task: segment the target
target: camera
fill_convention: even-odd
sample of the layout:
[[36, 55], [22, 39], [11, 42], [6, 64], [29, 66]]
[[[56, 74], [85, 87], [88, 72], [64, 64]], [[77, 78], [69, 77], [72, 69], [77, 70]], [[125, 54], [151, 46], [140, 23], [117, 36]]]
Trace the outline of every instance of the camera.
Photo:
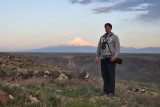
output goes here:
[[102, 44], [101, 49], [105, 49], [106, 47], [107, 42], [102, 42]]
[[[121, 64], [122, 64], [123, 60], [124, 59], [118, 58], [116, 58], [114, 62], [114, 63]], [[111, 57], [106, 57], [105, 60], [110, 61], [111, 59]]]
[[124, 59], [118, 58], [116, 58], [115, 63], [122, 64], [123, 60]]

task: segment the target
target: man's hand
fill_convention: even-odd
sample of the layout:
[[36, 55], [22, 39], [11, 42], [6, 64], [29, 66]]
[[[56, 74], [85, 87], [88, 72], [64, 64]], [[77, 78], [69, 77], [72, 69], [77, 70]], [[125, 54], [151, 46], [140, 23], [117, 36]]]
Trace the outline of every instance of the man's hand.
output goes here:
[[95, 62], [95, 64], [98, 64], [98, 59], [96, 59]]
[[115, 58], [113, 57], [112, 56], [110, 61], [113, 62], [115, 61]]

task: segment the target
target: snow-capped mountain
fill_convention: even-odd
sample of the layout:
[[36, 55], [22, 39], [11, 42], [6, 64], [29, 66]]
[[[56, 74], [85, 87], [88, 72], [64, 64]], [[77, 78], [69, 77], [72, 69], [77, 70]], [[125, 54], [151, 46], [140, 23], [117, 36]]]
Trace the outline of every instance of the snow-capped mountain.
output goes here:
[[95, 53], [96, 51], [96, 45], [89, 43], [77, 37], [73, 38], [73, 39], [68, 41], [68, 42], [61, 45], [52, 46], [44, 48], [30, 50], [22, 51], [25, 52], [67, 52], [76, 53], [74, 52], [81, 53]]
[[[62, 52], [66, 53], [64, 52], [71, 53], [96, 53], [97, 46], [94, 44], [89, 43], [77, 37], [73, 38], [72, 40], [70, 40], [67, 42], [61, 45], [52, 46], [43, 48], [30, 50], [20, 51], [18, 52]], [[160, 51], [160, 47], [153, 47], [143, 48], [139, 49], [131, 47], [121, 47], [121, 53], [158, 53], [159, 55]]]
[[75, 37], [75, 38], [71, 40], [64, 44], [66, 46], [92, 46], [96, 47], [96, 45], [89, 43], [77, 37]]

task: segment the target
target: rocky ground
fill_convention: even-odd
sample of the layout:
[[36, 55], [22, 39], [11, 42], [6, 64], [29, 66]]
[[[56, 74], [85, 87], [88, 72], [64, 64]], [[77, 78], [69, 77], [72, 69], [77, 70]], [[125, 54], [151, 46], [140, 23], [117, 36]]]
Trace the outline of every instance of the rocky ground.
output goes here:
[[52, 81], [59, 80], [64, 78], [69, 79], [77, 78], [83, 80], [87, 80], [88, 77], [89, 79], [89, 73], [85, 72], [86, 71], [81, 71], [78, 73], [76, 73], [70, 72], [62, 68], [58, 67], [57, 66], [44, 63], [40, 63], [30, 60], [19, 58], [9, 54], [5, 53], [0, 53], [0, 79], [4, 81], [12, 82], [13, 81], [21, 81], [32, 78], [39, 78], [52, 79]]
[[118, 81], [116, 83], [116, 93], [115, 97], [100, 96], [101, 89], [103, 83], [101, 78], [91, 75], [87, 72], [82, 70], [77, 73], [70, 71], [68, 71], [60, 67], [53, 65], [45, 63], [39, 63], [35, 61], [30, 60], [16, 57], [8, 53], [0, 53], [0, 106], [15, 107], [23, 106], [30, 107], [57, 107], [55, 106], [62, 107], [152, 107], [150, 106], [156, 107], [160, 106], [159, 99], [160, 101], [160, 85], [156, 84], [151, 84], [134, 82]]

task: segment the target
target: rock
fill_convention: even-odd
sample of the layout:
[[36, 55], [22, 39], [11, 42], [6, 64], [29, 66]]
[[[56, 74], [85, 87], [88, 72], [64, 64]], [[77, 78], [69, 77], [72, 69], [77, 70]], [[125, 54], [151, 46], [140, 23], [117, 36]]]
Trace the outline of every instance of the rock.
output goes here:
[[37, 74], [36, 72], [36, 77], [43, 77], [44, 76], [44, 72], [38, 72]]
[[53, 71], [55, 72], [51, 72], [50, 74], [52, 78], [58, 78], [60, 76], [60, 72], [58, 71]]
[[2, 90], [0, 90], [0, 102], [3, 104], [7, 104], [9, 100], [9, 94], [6, 92]]
[[16, 87], [20, 87], [20, 85], [18, 84], [10, 84], [9, 87], [11, 88]]
[[25, 87], [21, 87], [22, 90], [25, 90]]
[[44, 73], [49, 75], [50, 74], [49, 71], [45, 71]]
[[41, 98], [39, 94], [38, 94], [36, 94], [32, 97], [36, 97], [39, 101]]
[[57, 90], [54, 92], [58, 92], [61, 93], [65, 91], [61, 90]]
[[34, 74], [37, 74], [38, 72], [39, 71], [34, 71]]
[[46, 79], [50, 78], [48, 77], [50, 76], [45, 74], [43, 77]]
[[8, 56], [8, 59], [11, 60], [15, 59], [15, 56]]
[[68, 80], [68, 77], [66, 75], [62, 74], [54, 81], [59, 82], [63, 82]]
[[69, 78], [67, 79], [77, 78], [77, 77], [76, 73], [68, 73], [65, 75]]
[[10, 83], [3, 83], [2, 86], [5, 86], [3, 87], [10, 85]]
[[89, 73], [85, 72], [87, 71], [81, 70], [78, 76], [79, 79], [82, 80], [87, 80], [89, 77]]
[[89, 73], [87, 72], [85, 79], [88, 80], [89, 76]]
[[142, 89], [142, 93], [145, 93], [146, 92], [145, 89]]
[[30, 95], [29, 98], [31, 101], [31, 103], [36, 103], [40, 101], [35, 97], [32, 97], [32, 95]]
[[9, 97], [11, 100], [15, 98], [11, 95], [9, 95]]
[[90, 101], [94, 103], [99, 99], [99, 96], [95, 96], [95, 97], [90, 98]]
[[139, 90], [141, 89], [137, 88], [136, 87], [135, 92], [139, 92]]

